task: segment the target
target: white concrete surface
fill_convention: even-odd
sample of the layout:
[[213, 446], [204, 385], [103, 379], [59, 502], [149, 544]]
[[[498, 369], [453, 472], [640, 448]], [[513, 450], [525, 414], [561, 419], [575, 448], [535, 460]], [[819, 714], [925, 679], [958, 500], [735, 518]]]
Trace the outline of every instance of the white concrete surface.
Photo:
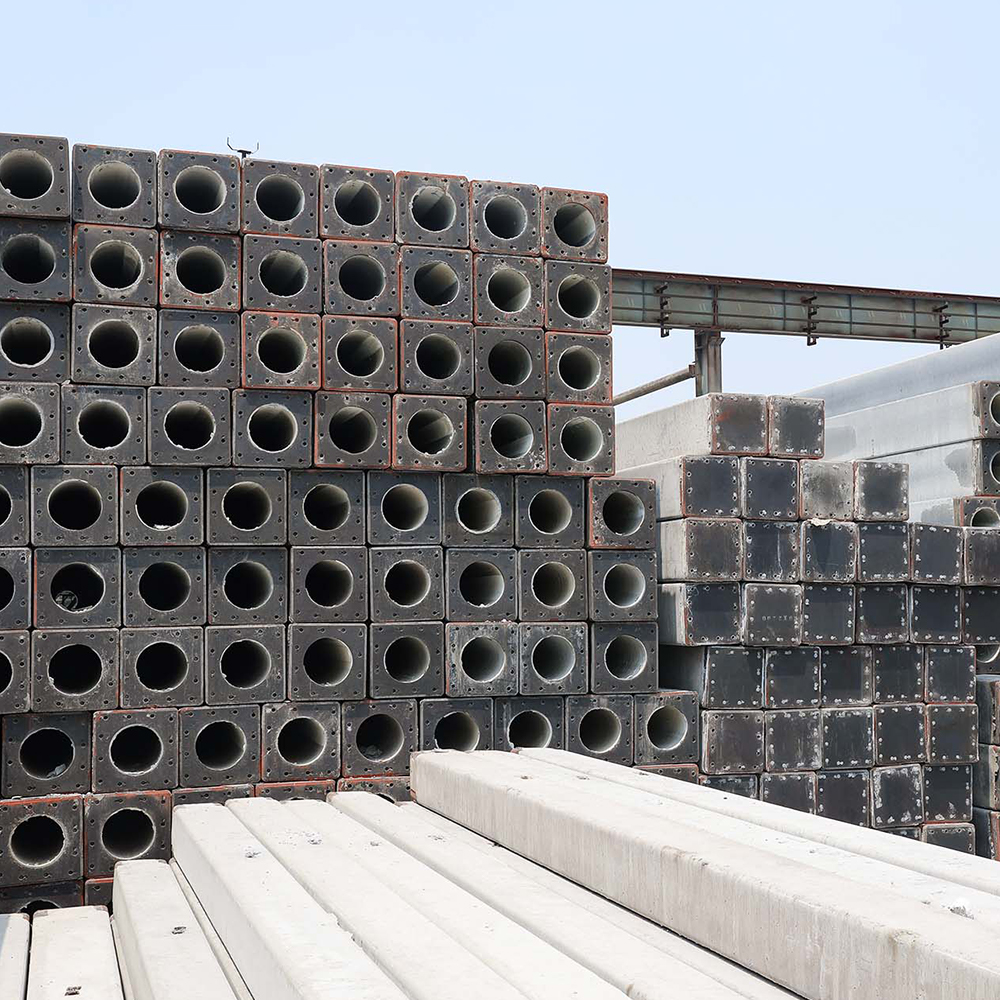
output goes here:
[[116, 952], [119, 962], [119, 972], [124, 1000], [135, 1000], [135, 994], [130, 980], [127, 966], [122, 963], [121, 958], [123, 950], [119, 931], [113, 916], [110, 921], [113, 940]]
[[927, 911], [888, 893], [861, 892], [839, 877], [703, 831], [669, 823], [624, 805], [614, 810], [595, 810], [587, 789], [564, 788], [554, 781], [522, 775], [507, 755], [487, 753], [424, 752], [411, 757], [411, 786], [417, 801], [729, 957], [812, 1000], [842, 1000], [853, 995], [871, 1000], [912, 1000], [916, 997], [960, 996], [965, 1000], [995, 1000], [1000, 993], [1000, 963], [995, 936], [959, 915]]
[[68, 996], [80, 1000], [123, 1000], [123, 992], [107, 908], [90, 906], [37, 911], [32, 920], [27, 1000], [65, 1000]]
[[171, 1000], [182, 997], [186, 1000], [236, 1000], [209, 945], [168, 864], [163, 861], [124, 861], [115, 867], [113, 890], [114, 919], [120, 944], [119, 962], [127, 976], [135, 1000]]
[[635, 1000], [674, 1000], [679, 994], [687, 1000], [735, 1000], [739, 995], [701, 972], [653, 949], [610, 923], [579, 907], [505, 864], [500, 858], [486, 856], [478, 850], [448, 836], [413, 813], [371, 795], [360, 793], [336, 793], [326, 799], [333, 807], [345, 813], [533, 933]]
[[623, 1000], [622, 994], [545, 942], [414, 859], [365, 827], [319, 801], [290, 802], [287, 807], [312, 826], [340, 850], [363, 865], [374, 875], [384, 879], [413, 906], [476, 954], [489, 966], [531, 1000]]
[[232, 958], [208, 917], [204, 909], [176, 861], [171, 859], [169, 866], [209, 945], [232, 991], [238, 1000], [254, 1000]]
[[985, 893], [1000, 896], [1000, 866], [990, 860], [894, 836], [887, 836], [881, 831], [863, 828], [694, 784], [560, 750], [526, 749], [518, 752], [518, 756], [571, 770], [577, 773], [600, 778], [689, 805], [831, 846]]
[[401, 811], [414, 813], [429, 825], [445, 834], [452, 842], [458, 841], [492, 857], [499, 857], [507, 866], [547, 888], [579, 908], [588, 911], [650, 946], [699, 970], [747, 1000], [795, 1000], [795, 995], [747, 970], [735, 963], [573, 882], [414, 802], [400, 804]]
[[323, 910], [230, 811], [218, 803], [175, 807], [172, 822], [172, 847], [176, 859], [256, 1000], [327, 1000], [347, 996], [357, 1000], [406, 1000], [404, 995], [327, 912]]
[[322, 832], [304, 822], [284, 804], [264, 797], [231, 802], [228, 807], [326, 911], [333, 913], [339, 923], [380, 968], [384, 969], [410, 1000], [467, 1000], [472, 996], [486, 1000], [524, 1000], [523, 995], [484, 964], [470, 951], [425, 917], [326, 838]]
[[11, 1000], [23, 1000], [27, 983], [28, 958], [30, 943], [30, 920], [25, 914], [0, 915], [0, 997]]
[[960, 913], [1000, 934], [1000, 898], [940, 879], [931, 877], [839, 848], [676, 801], [607, 780], [521, 756], [517, 765], [521, 773], [554, 781], [566, 788], [578, 788], [583, 780], [594, 802], [604, 803], [603, 808], [614, 809], [622, 804], [668, 823], [685, 825], [694, 831], [705, 829], [720, 837], [806, 865], [856, 883], [859, 891], [893, 893], [929, 907], [937, 907], [942, 914]]

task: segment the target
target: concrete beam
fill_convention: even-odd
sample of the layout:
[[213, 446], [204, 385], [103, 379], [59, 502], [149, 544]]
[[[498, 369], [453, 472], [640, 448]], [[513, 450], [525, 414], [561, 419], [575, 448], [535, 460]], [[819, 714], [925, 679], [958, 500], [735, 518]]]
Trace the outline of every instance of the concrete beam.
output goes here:
[[126, 969], [134, 1000], [169, 1000], [181, 996], [189, 1000], [236, 1000], [233, 993], [170, 867], [164, 861], [132, 861], [116, 865], [113, 891], [114, 919], [119, 943], [119, 963]]
[[[868, 894], [842, 878], [686, 825], [670, 824], [631, 806], [595, 813], [591, 794], [583, 788], [566, 789], [547, 779], [523, 779], [516, 760], [505, 754], [417, 753], [411, 760], [411, 786], [419, 802], [543, 864], [813, 1000], [836, 1000], [852, 993], [894, 1000], [949, 991], [976, 1000], [994, 998], [1000, 985], [1000, 967], [993, 933], [958, 915], [923, 912], [908, 899], [891, 893]], [[726, 907], [702, 907], [696, 900], [726, 898]]]
[[254, 1000], [233, 960], [181, 869], [174, 859], [168, 863], [186, 901], [189, 906], [231, 989], [237, 1000]]
[[[229, 803], [228, 808], [261, 842], [325, 911], [332, 914], [378, 967], [384, 970], [411, 1000], [463, 1000], [472, 995], [493, 1000], [523, 1000], [523, 996], [462, 945], [407, 903], [400, 895], [344, 853], [319, 830], [299, 818], [289, 807], [276, 801], [258, 798]], [[442, 968], [449, 969], [446, 977], [439, 975]]]
[[735, 1000], [738, 994], [697, 970], [646, 945], [614, 925], [572, 903], [505, 864], [499, 857], [489, 856], [427, 824], [418, 813], [403, 810], [374, 796], [355, 794], [330, 795], [328, 802], [337, 809], [492, 907], [635, 1000], [669, 1000], [679, 995], [704, 1000]]
[[172, 831], [174, 856], [201, 902], [254, 997], [270, 1000], [328, 1000], [332, 996], [358, 996], [370, 1000], [405, 1000], [404, 995], [327, 912], [323, 910], [233, 814], [220, 804], [182, 806], [174, 811]]
[[365, 867], [372, 876], [386, 881], [412, 906], [473, 953], [529, 1000], [568, 1000], [584, 996], [591, 1000], [622, 1000], [621, 993], [515, 923], [420, 863], [386, 840], [375, 836], [364, 826], [322, 803], [299, 801], [287, 807], [337, 849], [339, 857], [347, 856]]
[[578, 788], [582, 776], [592, 801], [603, 801], [611, 814], [621, 807], [634, 809], [663, 823], [683, 824], [693, 830], [704, 829], [721, 838], [727, 838], [747, 848], [757, 849], [841, 878], [890, 896], [905, 897], [929, 907], [937, 907], [942, 917], [960, 910], [979, 924], [1000, 931], [1000, 900], [988, 893], [978, 892], [838, 848], [664, 798], [596, 777], [590, 777], [568, 768], [560, 768], [525, 757], [520, 757], [520, 773], [544, 781], [553, 781], [566, 790]]
[[0, 984], [8, 1000], [23, 1000], [27, 983], [30, 930], [29, 918], [24, 914], [0, 915]]
[[576, 910], [588, 912], [667, 956], [695, 969], [747, 1000], [788, 1000], [793, 994], [690, 941], [533, 862], [454, 822], [411, 801], [400, 805], [401, 812], [416, 815], [429, 826], [447, 835], [452, 844], [459, 843], [474, 848], [487, 857], [500, 859], [510, 869], [532, 880], [573, 905]]
[[67, 997], [75, 997], [79, 1000], [123, 1000], [122, 984], [107, 910], [102, 907], [75, 907], [38, 911], [33, 917], [27, 1000], [63, 1000]]
[[915, 872], [994, 895], [1000, 895], [1000, 870], [997, 866], [959, 855], [955, 852], [925, 850], [895, 837], [887, 837], [878, 832], [791, 810], [768, 808], [768, 804], [731, 795], [721, 794], [690, 783], [673, 781], [651, 773], [617, 767], [606, 762], [581, 758], [561, 751], [525, 749], [518, 753], [531, 759], [557, 765], [588, 776], [597, 777], [661, 796], [669, 800], [696, 806], [710, 812], [743, 820], [897, 866]]

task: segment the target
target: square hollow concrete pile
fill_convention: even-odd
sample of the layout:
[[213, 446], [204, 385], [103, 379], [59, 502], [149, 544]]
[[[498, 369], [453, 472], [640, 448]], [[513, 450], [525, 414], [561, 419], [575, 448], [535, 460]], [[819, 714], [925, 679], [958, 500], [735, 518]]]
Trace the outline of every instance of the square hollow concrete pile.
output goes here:
[[632, 735], [654, 717], [684, 730], [688, 757], [695, 755], [694, 700], [657, 695], [654, 497], [651, 483], [615, 480], [607, 198], [595, 193], [409, 172], [267, 161], [213, 153], [75, 145], [60, 138], [0, 135], [0, 710], [3, 750], [0, 827], [12, 833], [0, 856], [0, 910], [49, 901], [105, 901], [116, 860], [167, 856], [172, 805], [250, 795], [320, 796], [335, 788], [367, 788], [405, 797], [409, 752], [428, 747], [507, 748], [515, 744], [584, 748], [628, 763], [672, 760], [678, 751]]

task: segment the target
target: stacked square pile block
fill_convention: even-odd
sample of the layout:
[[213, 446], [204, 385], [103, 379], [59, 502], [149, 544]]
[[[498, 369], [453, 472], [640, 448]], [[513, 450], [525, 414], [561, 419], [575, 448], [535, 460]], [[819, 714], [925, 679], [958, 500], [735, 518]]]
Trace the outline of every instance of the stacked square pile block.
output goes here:
[[700, 699], [700, 767], [674, 768], [670, 773], [749, 796], [971, 852], [974, 848], [972, 820], [972, 764], [976, 760], [975, 645], [996, 642], [1000, 604], [1000, 534], [992, 530], [907, 523], [907, 468], [892, 462], [823, 462], [823, 402], [758, 396], [712, 395], [619, 425], [619, 454], [655, 458], [657, 444], [682, 456], [627, 469], [624, 474], [655, 479], [659, 522], [659, 618], [661, 687], [691, 688]]
[[80, 879], [106, 879], [117, 859], [167, 855], [171, 804], [247, 795], [322, 795], [337, 785], [405, 794], [409, 752], [425, 747], [594, 746], [632, 763], [633, 696], [656, 692], [655, 567], [651, 485], [615, 483], [614, 468], [606, 198], [596, 194], [439, 176], [265, 161], [210, 154], [68, 145], [63, 139], [3, 135], [0, 139], [0, 683], [3, 753], [0, 795], [0, 904], [8, 909], [46, 882], [46, 897], [80, 898]]

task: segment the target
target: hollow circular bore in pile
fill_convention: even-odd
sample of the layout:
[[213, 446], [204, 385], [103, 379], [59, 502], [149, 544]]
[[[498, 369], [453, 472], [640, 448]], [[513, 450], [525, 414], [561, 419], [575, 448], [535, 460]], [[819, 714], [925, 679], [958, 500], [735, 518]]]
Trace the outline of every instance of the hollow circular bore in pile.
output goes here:
[[103, 501], [100, 493], [92, 484], [79, 480], [65, 480], [54, 487], [47, 498], [47, 509], [50, 517], [54, 523], [69, 531], [81, 531], [95, 524], [103, 513]]
[[520, 712], [513, 717], [508, 727], [508, 740], [513, 747], [522, 748], [544, 748], [551, 744], [553, 736], [553, 730], [551, 722], [542, 714], [534, 710], [526, 710]]
[[283, 759], [295, 765], [304, 766], [315, 762], [325, 753], [327, 745], [327, 737], [324, 727], [315, 719], [308, 717], [297, 717], [286, 722], [279, 731], [277, 739], [277, 749]]
[[344, 563], [335, 559], [321, 559], [312, 565], [307, 572], [304, 581], [305, 590], [312, 601], [323, 607], [336, 607], [346, 602], [352, 595], [354, 588], [354, 578], [352, 573]]
[[384, 292], [387, 282], [387, 277], [384, 269], [377, 259], [367, 255], [359, 254], [346, 259], [338, 270], [338, 281], [344, 292], [351, 298], [360, 301], [372, 301]]
[[0, 249], [0, 267], [16, 282], [29, 285], [41, 284], [55, 272], [57, 260], [55, 251], [47, 241], [33, 234], [23, 233], [12, 237]]
[[349, 675], [354, 661], [350, 648], [342, 640], [331, 637], [321, 637], [314, 640], [306, 649], [303, 655], [303, 669], [313, 683], [324, 686], [333, 686], [342, 683]]
[[630, 680], [639, 676], [646, 667], [648, 656], [645, 645], [633, 636], [627, 635], [617, 635], [608, 644], [605, 650], [605, 665], [609, 672], [615, 677], [621, 680]]
[[303, 516], [310, 525], [319, 531], [332, 531], [344, 526], [350, 514], [351, 504], [347, 493], [340, 487], [333, 484], [321, 484], [311, 488], [303, 500]]
[[591, 461], [599, 455], [604, 445], [604, 436], [598, 424], [589, 417], [574, 417], [565, 424], [560, 433], [560, 443], [563, 450], [570, 459], [576, 462], [586, 463]]
[[247, 434], [252, 444], [259, 449], [271, 453], [278, 453], [285, 450], [295, 442], [297, 434], [297, 424], [295, 418], [287, 408], [280, 404], [265, 404], [256, 408], [250, 416], [247, 427]]
[[223, 516], [237, 529], [249, 531], [261, 528], [272, 516], [272, 503], [266, 490], [257, 482], [240, 482], [229, 487], [223, 497], [222, 504]]
[[378, 429], [375, 419], [368, 411], [356, 406], [349, 405], [341, 408], [329, 419], [329, 433], [332, 443], [339, 449], [349, 454], [360, 454], [372, 447], [378, 439]]
[[40, 408], [32, 401], [14, 396], [9, 396], [0, 401], [0, 444], [9, 448], [15, 448], [27, 446], [36, 440], [43, 431], [43, 418]]
[[647, 736], [652, 744], [659, 750], [666, 751], [676, 749], [684, 740], [688, 731], [688, 721], [682, 712], [673, 705], [665, 705], [653, 711], [647, 720], [646, 727]]
[[262, 334], [257, 343], [257, 355], [262, 365], [270, 371], [280, 375], [287, 375], [293, 373], [303, 365], [306, 359], [307, 347], [304, 339], [298, 332], [286, 326], [274, 326]]
[[413, 531], [424, 524], [429, 514], [429, 503], [423, 491], [411, 484], [403, 483], [393, 486], [383, 494], [380, 506], [383, 519], [392, 528], [398, 531]]
[[403, 636], [393, 640], [386, 648], [383, 657], [383, 664], [387, 673], [395, 680], [402, 683], [413, 683], [425, 675], [430, 667], [431, 658], [429, 649], [424, 641], [414, 636]]
[[140, 572], [138, 584], [138, 593], [144, 603], [155, 611], [166, 612], [177, 610], [187, 601], [191, 594], [192, 582], [188, 572], [181, 566], [176, 563], [165, 561], [151, 564]]
[[135, 329], [131, 323], [120, 320], [104, 320], [96, 325], [91, 331], [88, 340], [88, 346], [91, 357], [102, 367], [112, 370], [119, 370], [127, 367], [138, 358], [140, 350], [140, 341]]
[[49, 816], [38, 815], [28, 817], [17, 824], [11, 833], [9, 844], [11, 857], [24, 867], [37, 868], [50, 864], [62, 854], [66, 841], [65, 834], [61, 826]]
[[179, 283], [189, 292], [200, 295], [210, 295], [223, 287], [227, 277], [227, 267], [221, 256], [212, 249], [202, 246], [193, 246], [184, 250], [178, 255], [176, 265], [176, 276]]
[[496, 418], [490, 428], [490, 442], [495, 451], [504, 458], [513, 460], [521, 458], [528, 454], [534, 446], [534, 432], [526, 419], [518, 414], [506, 413]]
[[50, 162], [37, 151], [25, 149], [14, 149], [4, 154], [0, 161], [0, 185], [16, 198], [28, 201], [37, 199], [43, 196], [51, 189], [54, 182], [54, 173]]
[[603, 586], [604, 593], [609, 602], [615, 606], [621, 608], [633, 607], [644, 597], [646, 590], [646, 579], [642, 572], [634, 566], [626, 564], [618, 564], [607, 571], [604, 577]]
[[143, 261], [137, 250], [130, 244], [120, 240], [108, 240], [98, 245], [90, 255], [89, 268], [92, 275], [97, 282], [109, 288], [120, 290], [128, 288], [137, 283], [142, 276], [143, 270]]
[[264, 257], [260, 264], [258, 272], [261, 283], [267, 291], [273, 295], [283, 297], [291, 297], [299, 293], [306, 286], [309, 276], [308, 269], [301, 257], [288, 251], [280, 250], [269, 253]]
[[377, 191], [369, 182], [358, 179], [344, 181], [338, 188], [334, 197], [334, 205], [337, 213], [343, 221], [352, 226], [368, 226], [377, 219], [381, 210], [381, 202]]
[[461, 494], [456, 505], [456, 517], [464, 529], [476, 534], [483, 534], [496, 528], [502, 516], [502, 507], [496, 494], [484, 488], [474, 487]]
[[457, 214], [457, 208], [453, 198], [444, 189], [434, 186], [426, 186], [419, 189], [410, 201], [410, 213], [413, 219], [421, 228], [431, 232], [441, 232], [449, 228], [455, 221]]
[[89, 173], [87, 181], [88, 190], [96, 202], [104, 208], [112, 210], [122, 210], [135, 204], [141, 194], [141, 184], [138, 174], [129, 164], [119, 161], [109, 161], [96, 165]]
[[491, 348], [487, 356], [487, 368], [494, 379], [500, 384], [515, 387], [523, 384], [531, 375], [533, 368], [531, 356], [527, 349], [517, 341], [509, 340], [499, 342]]
[[403, 607], [412, 607], [424, 600], [430, 591], [431, 579], [428, 570], [421, 564], [411, 560], [404, 559], [393, 564], [386, 572], [384, 578], [384, 586], [386, 594], [393, 603]]
[[507, 663], [507, 655], [498, 642], [490, 636], [483, 635], [472, 638], [463, 646], [460, 657], [460, 661], [463, 672], [472, 680], [482, 683], [488, 683], [501, 675]]
[[528, 520], [535, 529], [544, 534], [557, 534], [565, 530], [571, 523], [573, 512], [572, 504], [565, 495], [553, 489], [543, 489], [533, 496], [528, 505]]
[[625, 535], [634, 534], [643, 524], [645, 520], [645, 508], [643, 502], [636, 494], [622, 490], [615, 490], [606, 497], [602, 505], [601, 510], [603, 519], [608, 528], [616, 534]]
[[272, 597], [274, 584], [270, 571], [263, 564], [250, 560], [245, 560], [235, 564], [226, 572], [223, 582], [223, 589], [226, 597], [233, 605], [245, 610], [249, 610], [261, 607]]
[[186, 517], [188, 509], [188, 502], [186, 494], [177, 484], [167, 481], [155, 481], [142, 488], [136, 496], [136, 514], [140, 521], [149, 528], [163, 530], [178, 526]]
[[565, 636], [557, 635], [543, 636], [535, 645], [531, 654], [531, 664], [536, 674], [546, 682], [557, 683], [570, 675], [576, 663], [576, 651], [572, 643]]
[[454, 749], [468, 752], [477, 749], [481, 737], [480, 728], [473, 718], [466, 712], [456, 711], [445, 715], [435, 726], [433, 735], [435, 747], [441, 749]]
[[225, 355], [224, 341], [218, 331], [212, 327], [203, 325], [194, 325], [183, 328], [175, 338], [173, 348], [175, 356], [180, 365], [190, 371], [203, 374], [213, 371], [222, 363]]
[[597, 225], [593, 215], [587, 207], [576, 203], [570, 203], [560, 207], [556, 212], [553, 218], [553, 229], [557, 237], [564, 243], [575, 248], [583, 248], [593, 241], [597, 232]]
[[460, 574], [458, 583], [459, 593], [466, 602], [477, 607], [489, 607], [501, 600], [505, 589], [505, 582], [503, 574], [497, 566], [485, 560], [476, 560], [464, 568]]
[[502, 240], [514, 240], [521, 236], [527, 227], [528, 218], [524, 205], [517, 199], [508, 195], [498, 195], [491, 198], [485, 206], [483, 219], [487, 230], [495, 237]]
[[363, 720], [357, 729], [355, 740], [357, 748], [365, 758], [375, 761], [387, 761], [397, 756], [403, 747], [405, 738], [402, 728], [397, 720], [385, 714], [377, 713]]
[[106, 820], [101, 829], [101, 842], [108, 854], [117, 859], [124, 860], [138, 858], [145, 854], [153, 845], [156, 835], [155, 825], [149, 815], [141, 809], [125, 808], [115, 812]]
[[350, 376], [362, 379], [369, 378], [380, 370], [385, 360], [385, 351], [381, 342], [376, 335], [365, 329], [358, 329], [344, 335], [337, 344], [336, 351], [337, 360], [343, 370]]
[[93, 566], [83, 563], [70, 563], [57, 570], [53, 576], [50, 585], [50, 598], [65, 612], [80, 613], [91, 609], [101, 602], [105, 593], [105, 582], [102, 576]]
[[271, 657], [266, 648], [260, 643], [251, 639], [243, 639], [232, 643], [226, 647], [220, 658], [219, 668], [223, 676], [231, 686], [241, 689], [249, 689], [262, 683], [270, 673]]
[[428, 455], [436, 455], [446, 450], [454, 440], [456, 432], [452, 421], [445, 413], [432, 409], [416, 411], [406, 424], [407, 441], [419, 452]]
[[531, 588], [533, 596], [544, 606], [552, 608], [562, 607], [572, 598], [576, 590], [576, 582], [572, 571], [563, 563], [548, 562], [537, 568], [531, 578]]
[[103, 663], [101, 657], [93, 648], [82, 643], [73, 643], [62, 647], [53, 653], [48, 663], [47, 672], [52, 687], [62, 694], [76, 696], [84, 694], [95, 689], [100, 682], [103, 674]]
[[195, 214], [206, 215], [218, 210], [225, 202], [227, 192], [226, 183], [218, 172], [208, 167], [200, 165], [192, 165], [181, 170], [176, 176], [173, 187], [176, 199], [186, 210]]
[[137, 677], [143, 686], [153, 691], [164, 692], [175, 689], [181, 685], [187, 677], [189, 669], [188, 659], [185, 653], [179, 646], [167, 641], [157, 641], [143, 648], [136, 657], [135, 669]]
[[131, 421], [127, 412], [120, 404], [107, 400], [96, 400], [85, 405], [78, 416], [77, 427], [81, 439], [93, 449], [108, 450], [119, 446], [128, 438], [131, 431]]
[[225, 770], [232, 767], [241, 760], [246, 750], [246, 738], [242, 730], [232, 722], [220, 720], [210, 723], [199, 732], [195, 742], [195, 755], [202, 765], [213, 770]]
[[158, 734], [152, 729], [143, 725], [131, 725], [125, 727], [115, 734], [110, 743], [108, 753], [111, 761], [119, 771], [129, 774], [142, 774], [151, 770], [161, 761], [163, 754], [163, 744]]
[[10, 363], [19, 367], [32, 368], [42, 364], [51, 357], [54, 347], [54, 340], [51, 330], [42, 321], [33, 317], [21, 316], [8, 321], [0, 331], [0, 351]]
[[258, 209], [270, 220], [283, 223], [290, 222], [302, 213], [305, 206], [305, 195], [299, 183], [291, 177], [281, 174], [273, 174], [260, 181], [256, 188], [254, 196]]
[[581, 742], [586, 749], [595, 753], [607, 753], [618, 745], [622, 736], [622, 722], [611, 710], [602, 708], [590, 709], [582, 718], [579, 727], [579, 737]]
[[452, 339], [440, 334], [430, 334], [420, 340], [414, 353], [415, 364], [422, 374], [433, 380], [445, 380], [454, 375], [459, 369], [462, 357], [459, 347]]
[[25, 773], [36, 779], [54, 779], [65, 773], [74, 761], [75, 753], [73, 741], [64, 731], [52, 728], [42, 728], [34, 731], [23, 740], [18, 751], [20, 764]]

